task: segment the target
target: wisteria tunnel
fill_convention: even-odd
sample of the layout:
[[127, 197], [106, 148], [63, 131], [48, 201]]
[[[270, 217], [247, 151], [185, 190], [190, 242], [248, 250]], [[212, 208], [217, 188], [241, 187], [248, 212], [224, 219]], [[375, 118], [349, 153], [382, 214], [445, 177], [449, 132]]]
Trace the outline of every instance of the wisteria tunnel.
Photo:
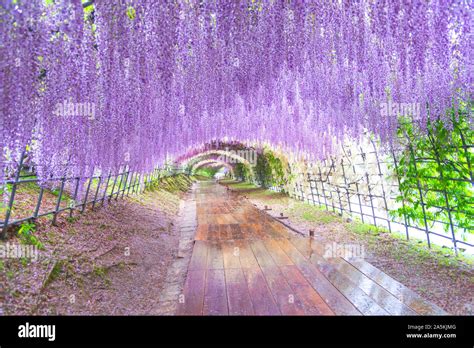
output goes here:
[[206, 0], [93, 0], [2, 0], [0, 7], [1, 155], [0, 166], [0, 315], [398, 315], [474, 315], [474, 133], [472, 90], [472, 1], [450, 0], [250, 0], [228, 1]]

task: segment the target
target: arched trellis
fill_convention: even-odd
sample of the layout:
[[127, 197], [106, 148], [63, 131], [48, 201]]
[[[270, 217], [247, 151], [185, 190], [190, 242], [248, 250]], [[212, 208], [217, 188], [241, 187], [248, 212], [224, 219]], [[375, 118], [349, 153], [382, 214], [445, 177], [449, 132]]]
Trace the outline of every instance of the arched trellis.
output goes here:
[[200, 161], [214, 157], [216, 161], [221, 161], [225, 163], [241, 163], [247, 166], [252, 176], [254, 176], [254, 172], [253, 167], [256, 162], [256, 152], [255, 153], [255, 163], [252, 158], [252, 162], [240, 155], [244, 151], [254, 151], [256, 150], [251, 149], [239, 150], [227, 150], [211, 149], [213, 150], [208, 150], [185, 159], [178, 164], [183, 168], [193, 168], [194, 164]]
[[[345, 133], [359, 137], [364, 127], [386, 140], [394, 139], [397, 109], [415, 110], [425, 125], [428, 111], [443, 110], [451, 106], [458, 91], [472, 92], [469, 82], [469, 28], [470, 9], [467, 3], [427, 2], [421, 7], [406, 1], [398, 5], [388, 1], [376, 7], [372, 1], [341, 2], [305, 3], [280, 1], [259, 3], [258, 21], [247, 20], [254, 6], [230, 6], [212, 2], [167, 2], [154, 6], [152, 1], [120, 2], [51, 2], [48, 9], [59, 16], [53, 21], [43, 20], [46, 6], [39, 2], [9, 2], [3, 15], [6, 62], [4, 111], [9, 115], [2, 135], [16, 159], [31, 140], [41, 143], [34, 150], [43, 179], [63, 172], [61, 164], [70, 157], [76, 159], [71, 174], [90, 175], [95, 164], [106, 170], [118, 168], [123, 160], [114, 150], [130, 156], [130, 166], [144, 173], [170, 155], [176, 155], [193, 145], [220, 138], [266, 141], [284, 145], [298, 152], [307, 151], [322, 159], [331, 152], [333, 136], [341, 140]], [[73, 123], [69, 117], [53, 117], [53, 111], [72, 96], [77, 100], [74, 107], [81, 118]], [[80, 76], [84, 69], [91, 72], [66, 88], [68, 79], [63, 76]], [[90, 7], [94, 3], [93, 12], [85, 24], [81, 6]], [[49, 40], [51, 32], [68, 35], [69, 40]], [[108, 105], [91, 113], [81, 110], [91, 105]], [[215, 25], [202, 25], [201, 19], [219, 17]], [[248, 69], [257, 61], [270, 69]], [[410, 23], [416, 19], [427, 26], [414, 28]], [[218, 45], [208, 38], [215, 36], [226, 45]], [[80, 64], [71, 64], [79, 54], [82, 58]], [[97, 93], [83, 93], [84, 85]], [[133, 132], [128, 132], [130, 123], [137, 125]], [[161, 74], [144, 74], [159, 69]], [[264, 51], [247, 47], [266, 47]], [[325, 29], [323, 35], [313, 28]], [[44, 84], [42, 94], [36, 89]], [[40, 124], [42, 132], [33, 131]], [[41, 52], [41, 65], [37, 58]]]
[[211, 164], [217, 164], [227, 168], [230, 172], [233, 178], [234, 176], [234, 169], [232, 165], [226, 162], [220, 160], [212, 159], [205, 159], [207, 160], [202, 160], [191, 165], [191, 173], [194, 173], [194, 171], [204, 166]]
[[[81, 4], [76, 2], [74, 8], [65, 1], [58, 3], [58, 23], [64, 23], [58, 30], [55, 22], [43, 21], [44, 9], [37, 6], [40, 2], [24, 2], [20, 8], [16, 2], [11, 3], [12, 8], [26, 15], [7, 16], [17, 22], [12, 27], [11, 35], [6, 35], [5, 53], [13, 54], [4, 79], [6, 90], [13, 88], [11, 93], [6, 93], [5, 110], [9, 116], [5, 120], [5, 131], [2, 135], [2, 140], [8, 137], [11, 150], [18, 155], [30, 140], [29, 133], [47, 135], [33, 140], [41, 142], [41, 146], [34, 146], [32, 154], [38, 159], [39, 177], [45, 178], [60, 176], [60, 192], [68, 184], [66, 174], [72, 177], [73, 187], [72, 192], [89, 193], [89, 187], [83, 185], [83, 175], [91, 175], [93, 165], [100, 164], [104, 173], [118, 171], [123, 161], [143, 175], [155, 161], [170, 153], [175, 154], [187, 146], [231, 134], [233, 138], [257, 139], [279, 141], [313, 151], [324, 149], [331, 139], [319, 136], [334, 133], [326, 131], [333, 129], [340, 130], [339, 138], [354, 126], [351, 135], [359, 135], [364, 125], [376, 134], [388, 137], [387, 130], [395, 127], [387, 127], [387, 115], [395, 122], [392, 106], [402, 107], [412, 101], [419, 101], [412, 104], [436, 102], [429, 110], [442, 109], [452, 103], [451, 92], [463, 89], [463, 68], [463, 60], [444, 58], [442, 52], [467, 52], [470, 29], [467, 25], [461, 27], [466, 35], [464, 40], [447, 40], [453, 28], [447, 20], [452, 17], [452, 23], [462, 23], [469, 13], [469, 9], [458, 6], [437, 6], [436, 2], [427, 3], [430, 7], [419, 7], [411, 9], [407, 3], [397, 15], [391, 6], [376, 6], [368, 11], [363, 2], [353, 2], [345, 12], [340, 12], [337, 3], [328, 2], [328, 7], [315, 8], [308, 12], [295, 2], [286, 2], [287, 6], [282, 8], [271, 7], [261, 13], [258, 23], [264, 25], [254, 32], [253, 21], [249, 21], [250, 27], [242, 26], [221, 33], [225, 39], [231, 33], [233, 41], [248, 44], [248, 32], [256, 33], [256, 43], [271, 36], [266, 52], [279, 52], [288, 50], [287, 57], [293, 57], [289, 65], [278, 55], [257, 55], [259, 50], [234, 49], [227, 51], [227, 46], [216, 55], [208, 40], [199, 42], [198, 38], [203, 38], [216, 29], [206, 26], [202, 35], [186, 36], [201, 29], [198, 21], [193, 21], [194, 6], [175, 6], [171, 3], [163, 12], [148, 11], [138, 3], [130, 18], [143, 13], [143, 20], [134, 20], [135, 25], [117, 20], [119, 12], [124, 13], [128, 5], [124, 3], [119, 6], [99, 3], [93, 17], [97, 21], [95, 34], [85, 27], [77, 8]], [[100, 94], [95, 98], [91, 92], [89, 103], [108, 105], [103, 111], [126, 110], [130, 107], [139, 107], [131, 112], [113, 112], [109, 114], [97, 115], [101, 122], [88, 122], [96, 119], [95, 115], [85, 113], [88, 119], [72, 123], [69, 117], [53, 118], [51, 111], [72, 92], [79, 99], [75, 109], [86, 107], [82, 101], [84, 86], [78, 83], [64, 89], [65, 76], [81, 76], [78, 71], [94, 71], [94, 66], [100, 69], [86, 76], [102, 78], [81, 81], [90, 85], [89, 90], [99, 90]], [[178, 55], [169, 55], [169, 60], [159, 61], [159, 65], [167, 68], [165, 76], [174, 77], [169, 81], [160, 75], [142, 76], [140, 67], [156, 67], [153, 54], [145, 54], [138, 47], [147, 47], [149, 52], [156, 48], [161, 52], [164, 44]], [[403, 22], [405, 16], [420, 19], [429, 26], [436, 25], [432, 30], [425, 31], [425, 35], [411, 34], [412, 29], [409, 21]], [[284, 18], [298, 31], [288, 32], [273, 25], [274, 14], [279, 15], [282, 9], [288, 10]], [[225, 96], [237, 94], [233, 84], [236, 78], [244, 85], [250, 84], [233, 104], [224, 103], [217, 108], [219, 100], [229, 100]], [[111, 179], [111, 174], [99, 178], [99, 189], [103, 179], [106, 186], [105, 194], [110, 180], [112, 190], [123, 181], [127, 182], [129, 171], [124, 171], [117, 179]], [[282, 65], [282, 69], [255, 70], [267, 74], [253, 75], [247, 67], [258, 59], [265, 66]], [[17, 166], [18, 177], [14, 180], [4, 225], [8, 225], [11, 204], [14, 200], [16, 186], [24, 158], [22, 153]], [[63, 173], [62, 164], [53, 167], [50, 163], [63, 163], [62, 154], [78, 159], [77, 168], [71, 165], [71, 172]], [[318, 23], [329, 35], [313, 35], [313, 45], [308, 45], [306, 33], [313, 32], [314, 18], [322, 20]], [[135, 35], [141, 31], [157, 33], [160, 38], [177, 37], [178, 41], [140, 41], [145, 35]], [[371, 20], [361, 21], [360, 31], [338, 30], [352, 27], [355, 13], [367, 15]], [[218, 18], [229, 18], [228, 6], [205, 6]], [[123, 74], [121, 69], [108, 69], [108, 62], [114, 62], [115, 56], [122, 57], [128, 73]], [[52, 29], [60, 35], [65, 31], [71, 40], [37, 40], [42, 37], [49, 37]], [[37, 100], [37, 81], [39, 75], [45, 79], [44, 97]], [[317, 14], [332, 13], [342, 15], [342, 22], [334, 23]], [[208, 98], [195, 98], [196, 92], [214, 84], [221, 87], [207, 91]], [[369, 201], [373, 197], [371, 177], [364, 175], [355, 185], [362, 181], [372, 190], [368, 193]], [[425, 210], [424, 192], [419, 182], [414, 188], [420, 194], [420, 207]], [[377, 29], [381, 19], [384, 28], [390, 20], [389, 27], [401, 27], [395, 32]], [[331, 118], [318, 117], [326, 111], [318, 108], [328, 100], [327, 107], [331, 113]], [[385, 104], [386, 91], [402, 99]], [[210, 62], [215, 63], [214, 57], [222, 57], [222, 64], [212, 64], [213, 69], [208, 69], [207, 60], [202, 58], [211, 58]], [[189, 88], [168, 90], [166, 86], [181, 86], [192, 83], [196, 90]], [[442, 25], [437, 21], [424, 21], [426, 13], [436, 14]], [[306, 39], [294, 41], [279, 37], [281, 33]], [[452, 208], [447, 197], [446, 203], [441, 206], [451, 216]], [[79, 52], [83, 58], [83, 64], [71, 64]], [[135, 124], [140, 136], [128, 131], [130, 124]], [[197, 117], [206, 114], [210, 106], [215, 113], [211, 117]], [[114, 38], [127, 39], [128, 45], [120, 46], [123, 42], [113, 42]], [[450, 66], [456, 66], [454, 85], [453, 86]], [[38, 65], [38, 49], [46, 54]], [[147, 131], [150, 129], [167, 129], [163, 134]], [[340, 111], [332, 112], [333, 105], [344, 105]], [[357, 66], [360, 70], [346, 69], [346, 58], [350, 66]], [[310, 54], [315, 47], [324, 53], [319, 55]], [[109, 149], [123, 153], [124, 157], [111, 153], [106, 153]], [[426, 123], [426, 112], [416, 116]], [[339, 201], [340, 193], [336, 186], [334, 195]], [[184, 35], [165, 35], [177, 30]], [[169, 18], [178, 18], [182, 21], [165, 22]], [[61, 200], [60, 194], [55, 212], [59, 211]], [[407, 45], [391, 46], [397, 42], [407, 42]], [[437, 88], [429, 89], [424, 87], [432, 85], [434, 80]], [[136, 86], [126, 91], [120, 89], [124, 86]], [[455, 44], [456, 48], [452, 49], [442, 43]], [[365, 71], [370, 78], [360, 81]], [[43, 132], [32, 131], [39, 124]], [[412, 105], [407, 109], [417, 110], [419, 105]], [[428, 236], [428, 220], [423, 223]], [[27, 99], [41, 107], [28, 105]], [[163, 120], [168, 121], [166, 128], [161, 127]], [[380, 101], [384, 104], [382, 110], [377, 109]], [[469, 144], [463, 144], [463, 148], [467, 153]], [[265, 90], [277, 93], [270, 97]], [[41, 42], [48, 46], [37, 46], [35, 42]], [[339, 62], [345, 64], [333, 64], [333, 57]], [[360, 108], [370, 99], [374, 102]], [[157, 114], [165, 118], [147, 117]], [[411, 144], [408, 149], [416, 157]], [[329, 93], [319, 93], [323, 87]], [[301, 86], [307, 92], [299, 94]], [[275, 29], [275, 36], [267, 34]], [[367, 52], [364, 56], [353, 52]], [[237, 35], [245, 40], [234, 40]], [[156, 101], [158, 96], [163, 96], [163, 100]], [[298, 98], [285, 98], [294, 94]], [[187, 100], [200, 102], [187, 104]], [[300, 117], [307, 112], [309, 118]], [[127, 128], [114, 128], [120, 124]], [[331, 75], [326, 68], [334, 69]], [[267, 103], [273, 98], [276, 104]], [[412, 40], [405, 40], [409, 33]], [[256, 93], [258, 86], [263, 93]], [[259, 37], [258, 33], [263, 33], [266, 37]], [[426, 47], [438, 47], [427, 51]], [[427, 65], [423, 63], [425, 52]], [[393, 76], [399, 71], [399, 79]], [[260, 86], [257, 82], [269, 82]], [[374, 37], [365, 35], [374, 32]], [[382, 47], [378, 42], [387, 42]], [[191, 119], [198, 122], [183, 122]], [[74, 139], [67, 142], [60, 139]], [[386, 12], [394, 15], [386, 17]], [[453, 244], [458, 243], [453, 236]], [[189, 55], [190, 50], [197, 54]], [[161, 35], [163, 27], [166, 34]], [[320, 102], [312, 103], [315, 98]], [[359, 20], [367, 16], [358, 16]], [[317, 109], [319, 113], [310, 112]], [[237, 16], [242, 13], [233, 12]], [[437, 154], [435, 160], [440, 161]], [[426, 41], [432, 35], [432, 40]], [[110, 49], [116, 47], [121, 50]]]

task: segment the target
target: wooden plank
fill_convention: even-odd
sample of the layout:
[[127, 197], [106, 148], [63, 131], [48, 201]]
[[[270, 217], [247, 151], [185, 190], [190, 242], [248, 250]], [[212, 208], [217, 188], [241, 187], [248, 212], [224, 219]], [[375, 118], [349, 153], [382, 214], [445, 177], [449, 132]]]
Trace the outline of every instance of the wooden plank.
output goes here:
[[212, 218], [215, 224], [219, 225], [224, 224], [223, 219], [222, 220], [221, 214], [214, 214], [213, 213]]
[[276, 240], [282, 249], [290, 258], [313, 287], [320, 295], [334, 312], [336, 315], [361, 315], [361, 313], [333, 284], [313, 265], [307, 260], [303, 256], [288, 240]]
[[271, 221], [270, 224], [273, 229], [282, 237], [287, 237], [289, 234], [287, 228], [279, 222], [277, 221]]
[[207, 239], [208, 240], [212, 241], [216, 241], [219, 240], [219, 225], [215, 224], [215, 222], [214, 221], [210, 221], [213, 223], [208, 224]]
[[265, 231], [264, 233], [263, 227], [256, 221], [255, 221], [251, 224], [251, 228], [250, 230], [253, 238], [261, 240], [265, 239], [269, 237]]
[[[341, 258], [338, 257], [329, 259], [329, 262], [340, 272], [353, 282], [357, 286], [389, 313], [393, 315], [416, 315], [417, 313], [398, 299], [385, 289], [368, 277], [353, 267]], [[319, 262], [328, 262], [315, 252], [312, 257], [312, 263]]]
[[[280, 229], [276, 229], [274, 224], [270, 224], [271, 228], [271, 234], [273, 238], [277, 239], [284, 238], [288, 238], [288, 236], [292, 235], [290, 234], [295, 232], [290, 232], [287, 228], [283, 226], [285, 228]], [[282, 226], [279, 222], [278, 224], [281, 226]]]
[[295, 297], [303, 303], [305, 313], [311, 315], [334, 315], [334, 313], [329, 306], [321, 297], [310, 284], [301, 273], [296, 266], [284, 266], [280, 269], [290, 285]]
[[449, 314], [443, 310], [443, 309], [432, 303], [425, 300], [413, 291], [389, 276], [379, 269], [364, 260], [358, 259], [347, 259], [346, 261], [363, 273], [385, 288], [387, 290], [408, 306], [419, 314], [426, 315], [444, 315]]
[[268, 252], [272, 258], [275, 263], [279, 266], [281, 266], [294, 265], [294, 264], [291, 260], [286, 254], [279, 246], [277, 242], [273, 239], [268, 239], [264, 241], [263, 242]]
[[203, 313], [205, 315], [228, 315], [227, 298], [225, 282], [225, 275], [224, 270], [220, 269], [216, 269], [207, 271], [206, 284], [204, 296]]
[[204, 294], [205, 288], [206, 270], [189, 270], [187, 276], [183, 292], [184, 298], [180, 299], [177, 310], [177, 315], [202, 315], [203, 313]]
[[250, 296], [253, 306], [256, 315], [277, 315], [281, 314], [278, 308], [268, 287], [265, 279], [260, 268], [244, 268], [243, 271], [249, 291]]
[[206, 217], [206, 215], [202, 214], [201, 214], [197, 216], [197, 219], [198, 225], [204, 225], [208, 223]]
[[290, 236], [288, 239], [298, 250], [305, 258], [309, 260], [313, 254], [314, 250], [320, 247], [322, 248], [319, 243], [315, 242], [314, 239], [310, 238], [306, 238], [297, 236]]
[[247, 240], [240, 240], [235, 243], [235, 244], [238, 249], [239, 259], [242, 268], [257, 268], [260, 266], [259, 265], [252, 250], [251, 249]]
[[297, 297], [278, 267], [275, 266], [271, 267], [265, 267], [261, 268], [269, 288], [280, 311], [284, 315], [304, 315], [305, 313], [304, 306], [300, 299]]
[[337, 257], [331, 258], [323, 258], [324, 249], [320, 244], [312, 240], [303, 241], [303, 238], [291, 238], [292, 243], [301, 251], [310, 257], [312, 263], [317, 265], [330, 264], [342, 274], [352, 281], [353, 284], [359, 288], [390, 314], [395, 315], [416, 315], [416, 312], [391, 293], [341, 258]]
[[210, 242], [208, 246], [207, 268], [208, 269], [224, 269], [224, 265], [223, 258], [222, 248], [219, 242]]
[[201, 203], [197, 203], [196, 208], [196, 214], [197, 216], [201, 216], [205, 214], [205, 208]]
[[242, 239], [246, 239], [247, 240], [251, 238], [251, 234], [250, 227], [249, 225], [245, 223], [241, 223], [240, 226], [240, 230], [242, 237]]
[[225, 224], [236, 224], [239, 222], [232, 216], [234, 215], [230, 214], [229, 215], [228, 208], [226, 208], [226, 212], [223, 214], [221, 216]]
[[241, 268], [240, 260], [239, 253], [240, 255], [240, 250], [239, 245], [232, 241], [228, 241], [226, 242], [222, 242], [221, 246], [222, 246], [223, 257], [224, 261], [224, 268], [228, 269], [237, 268]]
[[196, 231], [195, 240], [206, 240], [207, 238], [208, 228], [209, 228], [207, 224], [203, 224], [198, 226]]
[[[295, 262], [307, 279], [311, 281], [312, 277], [318, 271], [341, 293], [364, 315], [387, 315], [390, 314], [379, 305], [355, 284], [343, 274], [342, 274], [333, 266], [327, 262], [315, 264], [313, 264], [306, 259], [297, 263]], [[287, 249], [294, 249], [292, 253], [299, 253], [298, 249], [288, 241], [286, 241], [286, 245]], [[288, 253], [287, 250], [284, 251]]]
[[226, 224], [223, 224], [219, 225], [219, 240], [224, 241], [233, 239], [232, 238], [232, 233], [231, 235], [230, 225]]
[[274, 227], [274, 221], [269, 221], [270, 218], [269, 218], [267, 214], [264, 214], [262, 218], [264, 220], [261, 223], [263, 233], [268, 237], [277, 238], [286, 238], [288, 233], [285, 231], [284, 233], [280, 231]]
[[269, 267], [276, 266], [276, 263], [275, 263], [265, 247], [265, 246], [261, 240], [254, 240], [249, 243], [250, 246], [261, 268], [262, 267]]
[[229, 315], [251, 315], [255, 314], [246, 281], [244, 275], [243, 271], [239, 268], [235, 268], [233, 269], [226, 269], [225, 272], [227, 296], [228, 301]]
[[242, 239], [242, 235], [240, 227], [238, 224], [231, 224], [230, 226], [229, 224], [231, 239], [235, 240], [239, 240]]
[[188, 268], [190, 270], [204, 270], [208, 267], [207, 266], [208, 242], [204, 241], [195, 241], [194, 244], [193, 251], [190, 262]]

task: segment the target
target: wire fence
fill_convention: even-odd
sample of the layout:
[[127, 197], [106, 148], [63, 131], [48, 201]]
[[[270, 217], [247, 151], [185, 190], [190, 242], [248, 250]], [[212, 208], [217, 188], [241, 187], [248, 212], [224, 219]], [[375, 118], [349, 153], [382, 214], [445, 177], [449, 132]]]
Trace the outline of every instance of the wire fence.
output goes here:
[[[458, 211], [453, 202], [462, 198], [474, 206], [474, 182], [468, 154], [472, 154], [473, 145], [465, 142], [465, 138], [461, 136], [463, 143], [456, 151], [464, 151], [468, 160], [464, 163], [458, 163], [468, 168], [469, 177], [446, 178], [442, 161], [438, 158], [438, 174], [434, 175], [420, 169], [429, 159], [416, 157], [416, 152], [409, 138], [399, 139], [398, 148], [380, 149], [372, 139], [357, 147], [343, 145], [342, 154], [318, 163], [309, 164], [305, 170], [292, 168], [293, 175], [298, 176], [290, 190], [290, 196], [343, 216], [358, 217], [362, 222], [385, 228], [390, 232], [394, 230], [404, 233], [408, 241], [413, 236], [426, 240], [430, 248], [434, 238], [436, 244], [448, 245], [454, 249], [457, 255], [459, 249], [464, 250], [474, 248], [473, 229], [474, 216], [471, 211]], [[445, 185], [435, 185], [432, 181], [465, 182], [471, 185], [465, 196], [448, 190]], [[400, 155], [408, 151], [413, 161], [414, 173], [400, 172]], [[406, 212], [415, 205], [423, 217], [416, 221]], [[431, 191], [443, 198], [444, 204], [435, 205], [429, 197]], [[400, 185], [412, 194], [416, 193], [416, 198], [407, 201], [400, 189]], [[456, 213], [463, 215], [468, 223], [461, 225], [452, 216]], [[397, 210], [401, 212], [396, 216], [392, 213]]]
[[[40, 181], [36, 176], [34, 168], [24, 164], [27, 155], [23, 152], [12, 179], [5, 181], [4, 185], [0, 186], [0, 190], [4, 197], [2, 204], [4, 219], [0, 221], [0, 236], [3, 240], [6, 236], [8, 228], [27, 222], [33, 222], [42, 217], [51, 216], [51, 222], [55, 226], [59, 214], [66, 211], [72, 219], [74, 212], [82, 214], [88, 205], [93, 210], [114, 200], [122, 199], [126, 196], [141, 193], [149, 187], [151, 183], [162, 178], [176, 173], [176, 168], [161, 169], [157, 167], [150, 173], [145, 175], [132, 171], [127, 165], [121, 168], [115, 173], [101, 174], [86, 178], [63, 176]], [[35, 186], [33, 190], [29, 189], [27, 197], [23, 197], [21, 189], [31, 185]], [[23, 198], [28, 202], [30, 209], [23, 209]]]

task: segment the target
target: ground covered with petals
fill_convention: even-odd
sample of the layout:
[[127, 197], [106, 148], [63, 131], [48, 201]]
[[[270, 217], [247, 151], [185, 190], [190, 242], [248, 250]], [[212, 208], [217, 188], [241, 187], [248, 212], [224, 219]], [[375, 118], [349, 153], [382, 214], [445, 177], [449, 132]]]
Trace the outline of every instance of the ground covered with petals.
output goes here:
[[[169, 184], [164, 184], [160, 189], [150, 190], [141, 195], [110, 202], [107, 207], [98, 209], [72, 219], [61, 216], [56, 227], [52, 226], [48, 220], [37, 224], [35, 234], [44, 246], [39, 252], [39, 259], [35, 262], [22, 259], [4, 259], [1, 265], [0, 276], [0, 283], [5, 284], [5, 288], [0, 297], [2, 314], [26, 315], [63, 314], [112, 314], [163, 314], [166, 310], [160, 303], [160, 297], [168, 270], [173, 262], [178, 256], [179, 232], [176, 226], [176, 218], [179, 212], [180, 202], [192, 180], [183, 181], [180, 185], [174, 185], [173, 180], [168, 178]], [[16, 236], [9, 240], [10, 243], [20, 243]]]

